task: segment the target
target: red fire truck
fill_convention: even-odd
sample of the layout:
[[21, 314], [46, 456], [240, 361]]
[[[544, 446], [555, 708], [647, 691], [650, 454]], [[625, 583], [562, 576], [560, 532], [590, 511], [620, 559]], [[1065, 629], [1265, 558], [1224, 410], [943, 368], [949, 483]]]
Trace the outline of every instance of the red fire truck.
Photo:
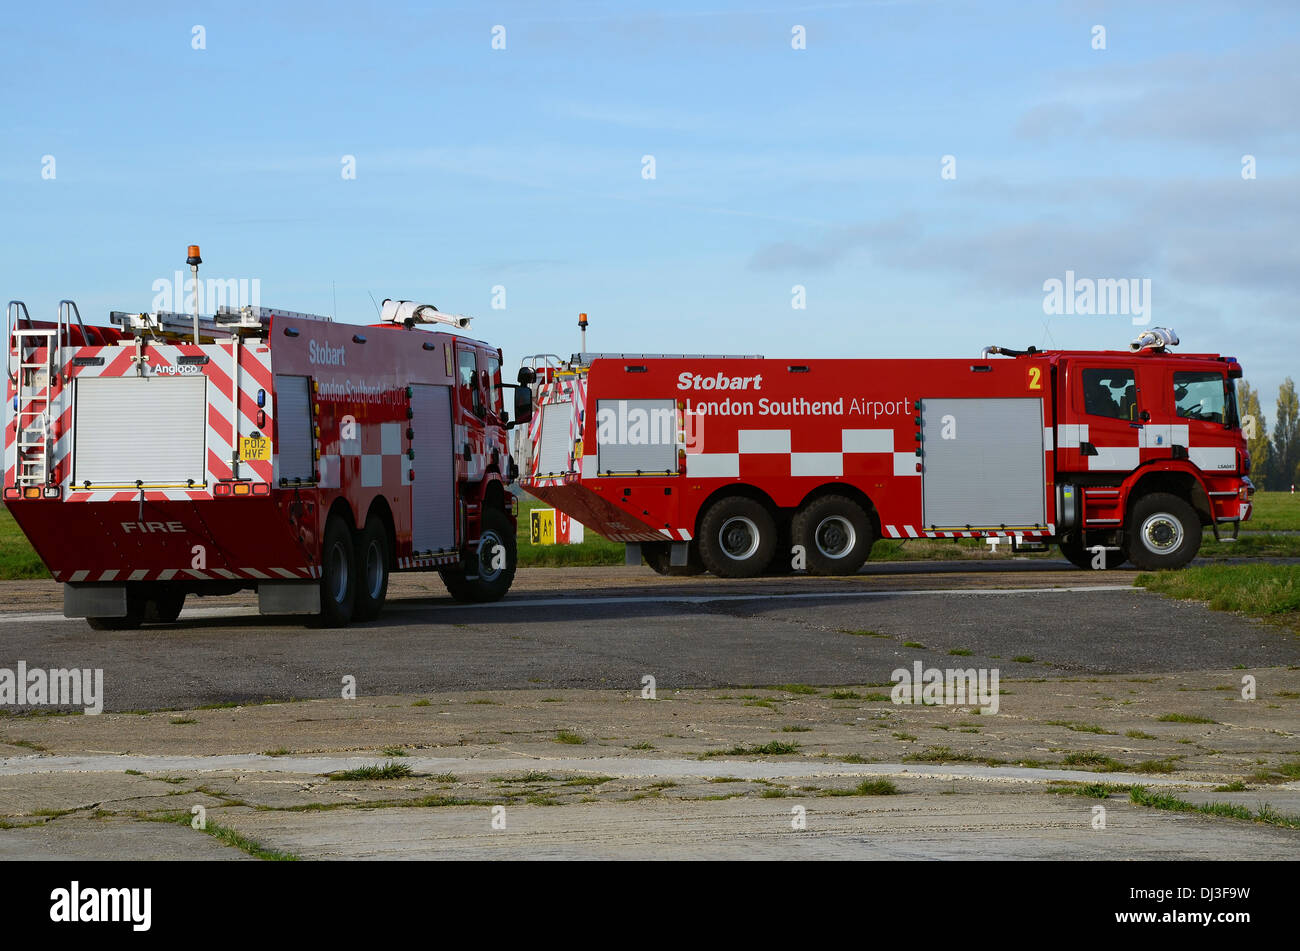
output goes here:
[[1234, 382], [1243, 372], [1234, 357], [1169, 352], [1177, 336], [1164, 329], [1144, 332], [1126, 351], [1078, 352], [988, 347], [979, 359], [764, 359], [759, 357], [579, 353], [566, 362], [554, 357], [529, 358], [523, 372], [537, 390], [523, 488], [613, 541], [627, 542], [630, 565], [644, 560], [661, 573], [711, 572], [731, 578], [794, 567], [825, 575], [859, 570], [876, 539], [1006, 537], [1014, 550], [1042, 550], [1052, 541], [1078, 567], [1115, 567], [1128, 561], [1143, 569], [1182, 567], [1198, 553], [1203, 526], [1235, 533], [1251, 511], [1250, 459], [1238, 420]]
[[[223, 307], [212, 317], [172, 313], [112, 313], [109, 327], [84, 325], [74, 303], [63, 301], [54, 322], [32, 320], [22, 302], [9, 303], [4, 502], [55, 578], [64, 583], [64, 612], [99, 629], [136, 627], [146, 619], [175, 620], [188, 594], [206, 595], [256, 589], [262, 614], [315, 614], [321, 624], [338, 625], [379, 615], [392, 571], [437, 570], [457, 600], [496, 600], [514, 579], [517, 502], [507, 489], [518, 472], [507, 450], [500, 350], [462, 334], [469, 321], [410, 301], [384, 301], [380, 322], [366, 327], [265, 307]], [[516, 388], [515, 413], [527, 421], [532, 394]]]

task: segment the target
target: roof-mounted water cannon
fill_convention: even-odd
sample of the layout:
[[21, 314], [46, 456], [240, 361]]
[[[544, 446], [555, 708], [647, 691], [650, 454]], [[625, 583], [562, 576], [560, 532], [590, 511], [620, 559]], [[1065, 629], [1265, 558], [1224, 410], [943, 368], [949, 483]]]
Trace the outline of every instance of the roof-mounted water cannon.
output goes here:
[[408, 329], [417, 324], [443, 323], [459, 329], [468, 329], [473, 317], [440, 312], [434, 305], [404, 300], [385, 299], [382, 303], [380, 321], [397, 324], [404, 324]]
[[1143, 332], [1129, 344], [1129, 348], [1133, 353], [1145, 350], [1162, 351], [1179, 344], [1179, 338], [1173, 330], [1168, 328], [1152, 328]]
[[201, 295], [198, 277], [198, 267], [202, 262], [199, 245], [192, 245], [187, 247], [187, 258], [186, 263], [190, 266], [192, 274], [194, 294], [193, 341], [196, 344], [200, 343], [200, 327], [199, 312]]

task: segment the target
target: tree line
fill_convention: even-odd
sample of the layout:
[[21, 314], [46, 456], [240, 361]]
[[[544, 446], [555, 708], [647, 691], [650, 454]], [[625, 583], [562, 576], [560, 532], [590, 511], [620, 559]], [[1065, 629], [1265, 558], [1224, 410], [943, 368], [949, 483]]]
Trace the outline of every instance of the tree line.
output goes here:
[[1278, 491], [1289, 491], [1300, 479], [1300, 402], [1294, 381], [1288, 377], [1279, 387], [1276, 416], [1270, 438], [1268, 422], [1263, 413], [1258, 392], [1244, 380], [1238, 382], [1238, 408], [1252, 461], [1251, 478], [1257, 488]]

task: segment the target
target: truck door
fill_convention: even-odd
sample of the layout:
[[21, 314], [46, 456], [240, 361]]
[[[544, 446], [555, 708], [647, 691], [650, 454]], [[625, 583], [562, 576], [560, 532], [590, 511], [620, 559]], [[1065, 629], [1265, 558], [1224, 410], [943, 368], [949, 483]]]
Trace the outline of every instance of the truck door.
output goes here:
[[1172, 384], [1170, 395], [1174, 418], [1170, 426], [1172, 443], [1186, 447], [1187, 457], [1204, 472], [1236, 471], [1237, 455], [1235, 429], [1239, 426], [1235, 396], [1235, 388], [1222, 372], [1215, 370], [1166, 370]]
[[1141, 435], [1145, 414], [1143, 387], [1136, 368], [1131, 364], [1109, 363], [1103, 360], [1096, 363], [1081, 361], [1070, 364], [1066, 376], [1066, 401], [1071, 409], [1069, 422], [1058, 422], [1057, 433], [1058, 467], [1063, 471], [1131, 471], [1139, 466]]
[[457, 397], [459, 404], [459, 423], [457, 435], [457, 471], [460, 478], [472, 481], [481, 479], [485, 469], [485, 421], [488, 411], [487, 389], [483, 381], [484, 374], [479, 370], [477, 350], [473, 346], [458, 344], [456, 348], [457, 362]]

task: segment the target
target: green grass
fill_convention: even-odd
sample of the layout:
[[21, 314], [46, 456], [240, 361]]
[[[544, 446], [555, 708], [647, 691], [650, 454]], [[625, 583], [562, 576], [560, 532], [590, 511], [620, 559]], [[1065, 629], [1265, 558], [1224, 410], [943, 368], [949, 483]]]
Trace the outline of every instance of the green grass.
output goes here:
[[517, 535], [518, 565], [533, 567], [559, 567], [573, 565], [591, 566], [624, 564], [624, 544], [609, 541], [599, 536], [590, 528], [585, 529], [583, 542], [570, 545], [533, 545], [530, 536], [530, 513], [533, 509], [553, 507], [536, 499], [525, 498], [520, 500]]
[[846, 789], [834, 788], [822, 791], [820, 795], [831, 797], [893, 795], [898, 794], [899, 790], [893, 782], [887, 779], [869, 779], [861, 781], [856, 787]]
[[330, 780], [360, 781], [383, 780], [404, 778], [412, 775], [412, 769], [409, 765], [390, 761], [382, 764], [371, 765], [349, 770], [341, 771], [329, 774]]
[[772, 741], [766, 744], [745, 746], [735, 746], [728, 750], [710, 751], [702, 754], [701, 758], [708, 758], [720, 756], [736, 756], [785, 755], [797, 753], [800, 745], [794, 742]]
[[1300, 565], [1253, 564], [1249, 565], [1208, 565], [1192, 567], [1175, 572], [1145, 573], [1137, 575], [1134, 584], [1176, 599], [1203, 601], [1213, 610], [1239, 612], [1255, 617], [1274, 620], [1300, 632]]
[[7, 580], [49, 578], [50, 574], [35, 552], [8, 509], [4, 508], [0, 513], [0, 579]]
[[1218, 722], [1210, 718], [1200, 716], [1177, 713], [1169, 713], [1161, 715], [1156, 719], [1160, 722], [1169, 722], [1195, 724], [1214, 724]]
[[1243, 524], [1243, 529], [1255, 531], [1300, 531], [1300, 494], [1293, 495], [1288, 492], [1274, 491], [1256, 492], [1253, 499], [1252, 518]]
[[555, 736], [555, 742], [564, 744], [575, 745], [581, 745], [586, 743], [585, 739], [575, 732], [567, 730], [558, 730]]
[[1215, 802], [1195, 804], [1168, 794], [1152, 793], [1140, 785], [1130, 790], [1130, 801], [1134, 804], [1162, 810], [1193, 813], [1267, 824], [1292, 829], [1300, 829], [1300, 817], [1280, 814], [1262, 802], [1257, 812], [1238, 804]]

